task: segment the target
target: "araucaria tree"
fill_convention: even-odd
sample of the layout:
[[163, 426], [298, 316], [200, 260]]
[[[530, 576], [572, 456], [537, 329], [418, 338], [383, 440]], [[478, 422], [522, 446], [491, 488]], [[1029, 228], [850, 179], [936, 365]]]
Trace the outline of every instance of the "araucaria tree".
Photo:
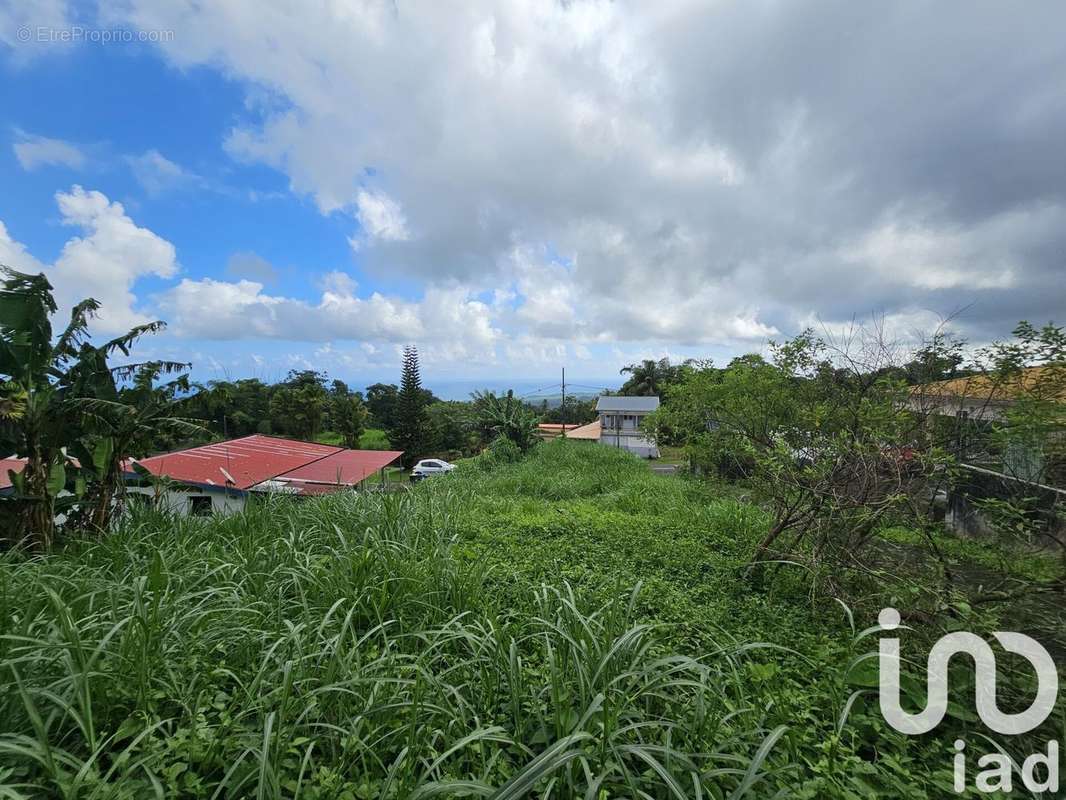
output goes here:
[[401, 461], [405, 469], [410, 468], [420, 456], [425, 445], [427, 430], [426, 398], [421, 386], [419, 361], [417, 349], [413, 346], [406, 346], [404, 350], [401, 383], [396, 410], [396, 424], [390, 435], [390, 439], [394, 447], [404, 452]]

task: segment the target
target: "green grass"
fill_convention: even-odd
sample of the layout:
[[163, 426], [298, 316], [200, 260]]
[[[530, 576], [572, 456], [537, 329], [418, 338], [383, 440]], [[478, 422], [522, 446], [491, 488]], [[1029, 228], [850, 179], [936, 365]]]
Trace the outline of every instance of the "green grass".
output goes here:
[[392, 449], [386, 431], [379, 429], [366, 429], [360, 438], [359, 445], [359, 449], [372, 450], [387, 450]]
[[887, 731], [869, 698], [858, 698], [844, 727], [837, 722], [851, 691], [847, 666], [857, 653], [845, 613], [832, 601], [812, 601], [802, 572], [785, 570], [763, 587], [743, 577], [747, 555], [766, 521], [760, 511], [692, 480], [652, 475], [643, 462], [617, 451], [557, 440], [516, 464], [495, 466], [485, 457], [399, 494], [345, 494], [302, 503], [276, 498], [235, 517], [200, 520], [139, 512], [111, 535], [36, 559], [12, 553], [0, 557], [0, 797], [127, 798], [401, 798], [434, 796], [722, 798], [805, 797], [946, 796], [954, 726], [935, 738], [911, 739]]
[[[370, 450], [386, 450], [391, 449], [386, 430], [370, 428], [365, 430], [360, 437], [357, 449]], [[343, 438], [341, 434], [333, 431], [323, 431], [314, 438], [317, 443], [339, 446], [343, 445]]]
[[684, 452], [684, 448], [663, 445], [659, 448], [660, 452], [660, 457], [652, 463], [671, 464], [675, 464], [682, 465], [687, 464], [687, 458]]

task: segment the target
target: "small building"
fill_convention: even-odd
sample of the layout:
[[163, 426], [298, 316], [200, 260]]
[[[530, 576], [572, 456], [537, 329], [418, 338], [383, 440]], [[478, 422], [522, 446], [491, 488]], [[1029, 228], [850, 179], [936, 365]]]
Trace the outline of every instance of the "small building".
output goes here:
[[983, 374], [951, 379], [916, 386], [911, 389], [910, 404], [912, 409], [929, 414], [954, 417], [981, 422], [993, 422], [1003, 420], [1008, 409], [1022, 398], [1047, 400], [1066, 404], [1066, 377], [1054, 367], [1038, 366], [1023, 369], [1004, 378]]
[[170, 509], [195, 515], [206, 515], [213, 512], [230, 513], [241, 510], [249, 497], [271, 493], [298, 496], [312, 496], [352, 490], [377, 472], [384, 480], [384, 469], [403, 455], [398, 451], [353, 450], [334, 446], [259, 435], [254, 435], [137, 460], [136, 464], [155, 476], [173, 481], [176, 486], [148, 485], [129, 463], [126, 473], [128, 496], [161, 497], [164, 505]]
[[646, 417], [659, 408], [660, 401], [657, 396], [605, 396], [598, 398], [596, 409], [599, 415], [601, 444], [622, 448], [644, 458], [659, 458], [659, 451], [655, 444], [646, 437], [641, 430], [641, 424]]
[[942, 496], [947, 526], [958, 532], [980, 536], [994, 530], [985, 510], [989, 501], [1011, 501], [1028, 508], [1031, 519], [1044, 519], [1054, 541], [1061, 542], [1066, 525], [1058, 509], [1066, 497], [1066, 442], [1061, 425], [1052, 425], [1042, 432], [1032, 433], [1024, 425], [1015, 431], [1010, 424], [1010, 411], [1021, 401], [1039, 401], [1061, 409], [1066, 408], [1066, 371], [1057, 366], [1035, 366], [1003, 376], [981, 374], [914, 386], [908, 400], [911, 409], [926, 417], [952, 452], [961, 473]]
[[1066, 474], [1062, 428], [1049, 432], [1045, 441], [1034, 440], [1022, 431], [1016, 436], [1007, 437], [1003, 451], [994, 453], [981, 452], [979, 431], [1007, 422], [1010, 411], [1020, 401], [1038, 401], [1051, 404], [1061, 409], [1066, 408], [1066, 370], [1050, 366], [1028, 367], [1005, 377], [982, 374], [921, 385], [911, 388], [910, 408], [929, 417], [954, 418], [955, 456], [963, 462], [975, 459], [982, 460], [980, 467], [999, 471], [1022, 481], [1060, 483]]

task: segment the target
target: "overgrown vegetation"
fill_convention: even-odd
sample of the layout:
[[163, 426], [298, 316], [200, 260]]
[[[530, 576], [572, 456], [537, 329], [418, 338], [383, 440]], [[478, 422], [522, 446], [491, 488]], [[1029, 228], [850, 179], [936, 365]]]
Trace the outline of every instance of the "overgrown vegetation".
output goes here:
[[[792, 567], [763, 589], [743, 580], [747, 562], [768, 520], [767, 513], [701, 482], [652, 475], [641, 462], [612, 448], [555, 440], [517, 462], [487, 456], [405, 493], [343, 495], [299, 504], [277, 498], [237, 516], [204, 520], [137, 511], [107, 538], [70, 543], [62, 552], [33, 559], [12, 552], [0, 559], [0, 785], [10, 796], [352, 798], [465, 795], [584, 797], [939, 797], [950, 793], [951, 741], [971, 727], [965, 712], [952, 717], [937, 734], [915, 739], [888, 731], [870, 694], [851, 695], [869, 685], [868, 640], [857, 641], [846, 610], [829, 598], [811, 594], [808, 573]], [[863, 627], [883, 597], [871, 596], [854, 608], [855, 627]], [[990, 626], [995, 618], [987, 609], [967, 621]]]
[[[986, 510], [981, 523], [1034, 546], [1059, 538], [1063, 523], [1061, 492], [1042, 484], [1062, 468], [1066, 417], [1066, 335], [1052, 324], [1038, 330], [1023, 322], [1012, 340], [982, 349], [963, 367], [963, 344], [939, 334], [913, 353], [885, 339], [882, 330], [858, 329], [836, 340], [819, 338], [809, 332], [770, 348], [769, 359], [756, 355], [738, 357], [722, 370], [707, 364], [689, 364], [661, 410], [647, 422], [659, 442], [684, 444], [693, 464], [718, 477], [744, 486], [770, 515], [754, 560], [800, 560], [823, 577], [825, 591], [840, 594], [849, 568], [874, 569], [883, 557], [879, 531], [895, 524], [921, 533], [928, 558], [941, 567], [928, 598], [933, 613], [952, 607], [959, 585], [939, 546], [945, 503], [954, 510], [967, 501]], [[1008, 488], [997, 495], [970, 500], [961, 485], [984, 471]]]

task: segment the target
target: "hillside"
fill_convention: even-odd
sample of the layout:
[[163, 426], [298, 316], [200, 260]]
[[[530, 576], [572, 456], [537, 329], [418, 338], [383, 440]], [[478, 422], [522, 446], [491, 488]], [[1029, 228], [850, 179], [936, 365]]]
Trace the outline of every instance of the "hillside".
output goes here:
[[559, 440], [517, 464], [465, 463], [457, 473], [397, 494], [336, 496], [299, 504], [270, 500], [238, 517], [201, 520], [140, 512], [112, 536], [32, 560], [10, 553], [0, 561], [0, 782], [10, 796], [371, 798], [446, 795], [542, 796], [771, 797], [781, 787], [798, 797], [940, 796], [950, 789], [950, 731], [933, 739], [910, 739], [887, 731], [870, 699], [859, 697], [839, 733], [837, 722], [854, 688], [845, 678], [851, 658], [876, 646], [864, 640], [856, 650], [846, 612], [832, 600], [813, 602], [804, 575], [783, 570], [763, 587], [743, 570], [763, 520], [760, 510], [693, 481], [652, 475], [644, 463], [615, 450]]

